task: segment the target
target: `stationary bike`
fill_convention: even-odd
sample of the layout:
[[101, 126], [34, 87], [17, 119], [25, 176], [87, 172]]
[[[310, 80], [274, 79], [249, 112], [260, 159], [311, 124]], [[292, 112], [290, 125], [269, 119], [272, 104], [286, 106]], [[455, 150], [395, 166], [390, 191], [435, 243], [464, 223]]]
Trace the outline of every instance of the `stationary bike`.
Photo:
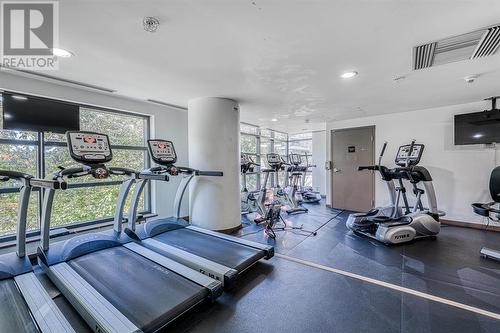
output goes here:
[[[377, 240], [386, 244], [395, 244], [404, 243], [419, 238], [436, 236], [440, 230], [439, 216], [445, 214], [437, 210], [437, 202], [431, 176], [427, 169], [418, 165], [424, 149], [424, 145], [418, 144], [414, 140], [409, 144], [400, 146], [395, 161], [397, 167], [390, 169], [380, 164], [388, 142], [385, 142], [379, 157], [379, 164], [374, 166], [361, 166], [357, 170], [367, 170], [378, 171], [388, 186], [392, 204], [387, 207], [381, 207], [373, 209], [366, 213], [355, 213], [350, 215], [346, 223], [347, 227], [355, 232]], [[413, 207], [409, 205], [403, 180], [411, 181], [417, 201]], [[429, 208], [425, 209], [421, 201], [421, 197], [425, 192]], [[423, 183], [425, 190], [418, 188], [418, 183]], [[399, 207], [401, 198], [404, 203], [404, 208]], [[397, 179], [399, 187], [393, 184]]]
[[[491, 197], [493, 201], [488, 203], [473, 203], [472, 206], [475, 213], [482, 216], [486, 217], [490, 220], [497, 222], [500, 222], [500, 165], [492, 171], [490, 178], [489, 187]], [[496, 260], [500, 260], [500, 251], [484, 247], [480, 251], [481, 256], [487, 258]]]

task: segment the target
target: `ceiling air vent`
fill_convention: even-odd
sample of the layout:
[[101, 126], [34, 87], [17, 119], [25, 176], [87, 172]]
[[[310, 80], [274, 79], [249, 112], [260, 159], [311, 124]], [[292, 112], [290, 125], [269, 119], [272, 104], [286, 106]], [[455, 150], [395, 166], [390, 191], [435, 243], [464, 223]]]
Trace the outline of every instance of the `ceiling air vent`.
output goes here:
[[153, 99], [147, 99], [147, 101], [152, 103], [160, 105], [169, 107], [174, 108], [185, 110], [187, 110], [187, 108], [182, 106], [177, 105]]
[[484, 35], [473, 54], [472, 58], [477, 58], [482, 57], [489, 56], [495, 53], [498, 48], [500, 44], [500, 26], [496, 26], [488, 29], [487, 33]]
[[112, 93], [116, 92], [116, 90], [91, 84], [86, 83], [68, 79], [66, 79], [50, 75], [44, 73], [27, 70], [15, 68], [10, 67], [0, 66], [1, 68], [5, 68], [6, 70], [10, 70], [28, 75], [60, 82], [85, 88], [101, 91], [101, 92]]
[[481, 29], [464, 34], [443, 39], [414, 47], [413, 52], [413, 69], [416, 70], [439, 65], [458, 61], [483, 57], [493, 55], [497, 50], [500, 43], [500, 25], [490, 27]]

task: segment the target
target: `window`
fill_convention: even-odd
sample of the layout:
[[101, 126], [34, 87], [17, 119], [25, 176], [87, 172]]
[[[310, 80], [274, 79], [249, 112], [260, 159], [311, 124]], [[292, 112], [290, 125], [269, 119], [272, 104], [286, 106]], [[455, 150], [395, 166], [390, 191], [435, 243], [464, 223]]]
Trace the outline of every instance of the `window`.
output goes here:
[[[59, 166], [73, 166], [77, 163], [71, 159], [67, 148], [65, 136], [61, 134], [48, 132], [41, 133], [21, 131], [3, 130], [1, 102], [0, 104], [0, 169], [22, 171], [35, 176], [44, 178], [57, 171]], [[80, 129], [104, 133], [109, 136], [113, 150], [113, 159], [110, 163], [111, 166], [122, 166], [137, 170], [146, 169], [149, 164], [146, 145], [149, 131], [149, 118], [144, 116], [80, 106]], [[68, 179], [69, 190], [56, 192], [52, 214], [51, 224], [52, 228], [60, 226], [73, 226], [85, 222], [99, 222], [112, 219], [116, 205], [121, 178], [115, 177], [100, 181], [90, 177]], [[3, 236], [14, 233], [17, 213], [17, 201], [19, 194], [19, 184], [11, 181], [0, 183], [0, 235]], [[42, 197], [40, 191], [35, 189], [32, 193], [29, 207], [28, 224], [29, 230], [39, 230]], [[150, 190], [149, 185], [144, 192], [139, 209], [144, 212], [150, 212]]]
[[[251, 124], [242, 123], [240, 124], [241, 140], [241, 152], [248, 154], [253, 158], [256, 163], [261, 164], [262, 168], [267, 168], [266, 157], [267, 153], [275, 152], [281, 155], [286, 160], [288, 153], [288, 133], [280, 132], [274, 130], [262, 128]], [[247, 173], [247, 187], [250, 191], [259, 189], [262, 185], [261, 183], [264, 179], [260, 172], [260, 168], [256, 168], [253, 173]], [[280, 172], [279, 177], [280, 186], [286, 185], [288, 181], [287, 172]], [[270, 179], [268, 186], [274, 186], [274, 179]]]
[[[314, 164], [312, 160], [312, 135], [311, 131], [306, 133], [302, 133], [290, 135], [289, 140], [289, 152], [301, 155], [303, 165], [310, 165]], [[310, 170], [306, 173], [305, 180], [305, 186], [312, 186], [312, 171]]]

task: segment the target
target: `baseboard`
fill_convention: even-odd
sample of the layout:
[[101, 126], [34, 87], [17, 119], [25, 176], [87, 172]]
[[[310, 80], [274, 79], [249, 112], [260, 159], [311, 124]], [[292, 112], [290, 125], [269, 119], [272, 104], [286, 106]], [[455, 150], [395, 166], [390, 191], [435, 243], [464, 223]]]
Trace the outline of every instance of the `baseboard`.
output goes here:
[[496, 232], [500, 232], [500, 226], [493, 226], [491, 225], [487, 227], [483, 224], [473, 223], [469, 222], [457, 221], [452, 220], [440, 219], [440, 222], [443, 224], [453, 226], [483, 230], [493, 231]]
[[332, 208], [331, 204], [326, 204], [327, 209], [328, 208]]

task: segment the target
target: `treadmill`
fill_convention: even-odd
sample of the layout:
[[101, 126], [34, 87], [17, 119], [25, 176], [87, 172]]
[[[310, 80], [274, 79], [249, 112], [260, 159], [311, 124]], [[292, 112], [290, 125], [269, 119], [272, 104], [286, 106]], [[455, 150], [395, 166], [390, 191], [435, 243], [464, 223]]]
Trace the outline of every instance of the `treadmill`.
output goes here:
[[[240, 274], [257, 262], [262, 258], [269, 259], [274, 255], [274, 247], [193, 226], [180, 217], [182, 199], [191, 180], [196, 176], [223, 176], [222, 172], [212, 171], [202, 171], [190, 168], [175, 166], [177, 158], [173, 142], [165, 140], [148, 140], [148, 146], [151, 157], [159, 166], [148, 169], [140, 173], [131, 200], [128, 216], [128, 232], [133, 234], [140, 239], [143, 246], [172, 259], [182, 264], [222, 282], [226, 289], [232, 286]], [[169, 181], [168, 176], [183, 175], [182, 180], [178, 187], [174, 204], [175, 217], [155, 219], [142, 224], [136, 225], [137, 215], [137, 209], [142, 191], [147, 182], [152, 180]]]
[[19, 196], [16, 232], [16, 252], [8, 253], [0, 256], [0, 332], [48, 332], [55, 333], [76, 332], [67, 320], [33, 271], [33, 267], [26, 253], [26, 235], [28, 206], [31, 191], [33, 187], [54, 189], [65, 188], [67, 184], [54, 181], [37, 179], [30, 175], [18, 172], [0, 170], [0, 182], [15, 180], [22, 184]]
[[[55, 189], [46, 189], [44, 195], [42, 222], [42, 237], [38, 252], [39, 263], [48, 276], [95, 332], [119, 333], [134, 332], [153, 332], [159, 330], [196, 305], [206, 300], [214, 300], [223, 292], [221, 283], [137, 244], [134, 240], [121, 231], [123, 205], [118, 205], [112, 232], [93, 233], [78, 235], [68, 240], [55, 243], [49, 247], [50, 218]], [[83, 165], [66, 169], [62, 168], [54, 174], [54, 179], [61, 182], [67, 179], [90, 175], [97, 179], [105, 179], [112, 176], [119, 176], [123, 178], [119, 194], [120, 202], [126, 196], [137, 174], [133, 171], [125, 168], [110, 167], [106, 164], [112, 160], [112, 152], [107, 135], [92, 132], [70, 131], [66, 135], [71, 158]]]

